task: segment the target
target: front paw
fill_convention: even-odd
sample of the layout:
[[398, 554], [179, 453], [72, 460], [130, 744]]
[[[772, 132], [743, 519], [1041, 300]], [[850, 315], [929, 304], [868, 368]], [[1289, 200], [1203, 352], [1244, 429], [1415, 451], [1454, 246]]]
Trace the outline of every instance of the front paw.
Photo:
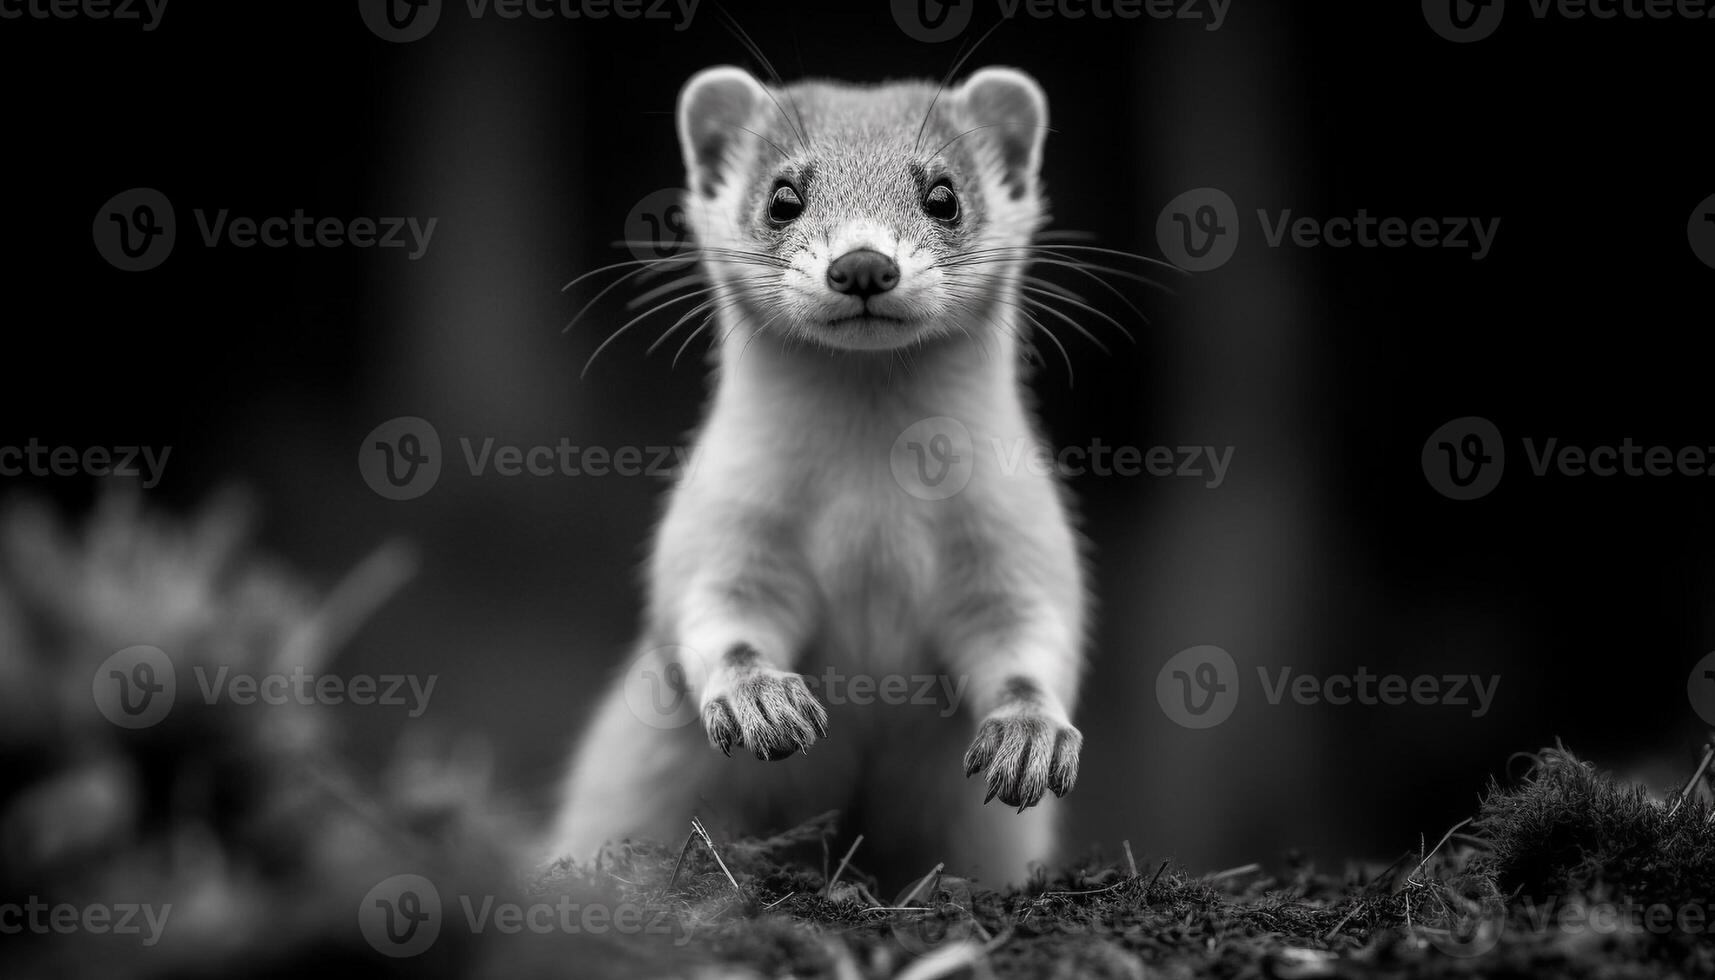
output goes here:
[[827, 712], [808, 689], [801, 675], [753, 664], [730, 667], [719, 690], [711, 691], [702, 709], [702, 718], [711, 744], [730, 757], [733, 744], [748, 747], [758, 759], [776, 762], [808, 748], [818, 737], [827, 737]]
[[988, 769], [986, 803], [998, 796], [1007, 805], [1023, 810], [1038, 803], [1049, 790], [1063, 797], [1075, 784], [1082, 741], [1081, 733], [1067, 722], [1056, 720], [1035, 705], [1014, 705], [995, 710], [985, 718], [964, 758], [966, 776]]

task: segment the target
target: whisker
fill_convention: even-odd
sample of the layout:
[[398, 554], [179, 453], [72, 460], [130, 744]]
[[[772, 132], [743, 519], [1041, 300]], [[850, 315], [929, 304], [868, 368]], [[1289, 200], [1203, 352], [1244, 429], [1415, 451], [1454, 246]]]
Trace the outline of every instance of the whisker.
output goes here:
[[575, 278], [561, 287], [561, 293], [566, 292], [579, 283], [591, 277], [601, 273], [634, 266], [651, 266], [667, 263], [684, 263], [689, 264], [694, 262], [694, 257], [684, 256], [671, 256], [666, 258], [644, 259], [613, 263], [591, 270]]
[[715, 320], [716, 314], [711, 312], [696, 329], [689, 333], [677, 351], [670, 366], [670, 370], [675, 369], [679, 360], [694, 339], [711, 325]]
[[952, 79], [966, 62], [977, 50], [1005, 21], [999, 19], [971, 45], [969, 49], [958, 55], [955, 61], [941, 81], [926, 110], [913, 144], [913, 153], [920, 150], [921, 141], [941, 95], [945, 92]]
[[772, 90], [765, 85], [763, 89], [789, 126], [794, 126], [802, 149], [808, 150], [809, 141], [801, 112], [787, 89], [783, 79], [759, 46], [729, 12], [717, 2], [717, 6], [725, 21], [724, 25], [758, 62], [792, 107], [796, 120], [787, 114]]
[[[626, 309], [634, 309], [662, 296], [670, 294], [675, 290], [684, 286], [705, 281], [701, 272], [682, 277], [655, 287], [627, 301]], [[710, 286], [701, 291], [707, 291], [716, 287]]]
[[611, 291], [633, 278], [648, 270], [648, 266], [628, 273], [609, 284], [583, 305], [572, 319], [562, 330], [562, 333], [569, 332], [588, 312], [592, 307]]
[[1049, 242], [1058, 240], [1092, 242], [1098, 240], [1099, 236], [1092, 232], [1079, 230], [1065, 229], [1053, 229], [1038, 232], [1035, 237], [1038, 241]]
[[950, 146], [955, 142], [978, 131], [989, 128], [995, 128], [1000, 124], [985, 124], [985, 125], [974, 127], [959, 134], [948, 140], [928, 156], [932, 159], [938, 157]]
[[[1054, 267], [1068, 268], [1089, 278], [1106, 289], [1123, 303], [1147, 325], [1152, 324], [1152, 320], [1116, 287], [1099, 276], [1083, 263], [1055, 260], [1038, 259], [1037, 262]], [[1135, 277], [1146, 282], [1152, 282], [1142, 277]], [[1165, 292], [1173, 293], [1163, 287]], [[1121, 270], [1115, 270], [1117, 274]]]
[[653, 314], [672, 305], [693, 298], [697, 294], [693, 293], [672, 298], [632, 318], [602, 341], [591, 355], [580, 374], [580, 378], [587, 376], [589, 368], [604, 350], [630, 329]]
[[1075, 244], [1057, 244], [1040, 247], [1052, 252], [1065, 253], [1084, 252], [1134, 260], [1168, 271], [1181, 276], [1189, 277], [1190, 273], [1164, 260], [1132, 252], [1099, 246]]
[[[1024, 301], [1033, 307], [1056, 317], [1066, 323], [1105, 353], [1111, 355], [1111, 350], [1086, 328], [1064, 312], [1042, 301], [1028, 298]], [[1028, 291], [1034, 287], [1023, 287]]]
[[[1071, 303], [1077, 308], [1103, 319], [1110, 323], [1117, 329], [1129, 340], [1135, 343], [1135, 339], [1127, 328], [1111, 316], [1093, 306], [1075, 293], [1066, 290], [1061, 292], [1049, 292], [1065, 302]], [[1038, 293], [1047, 292], [1039, 286], [1023, 285], [1024, 290]]]
[[[1053, 342], [1066, 362], [1069, 385], [1075, 384], [1075, 374], [1072, 368], [1068, 352], [1053, 331], [1031, 312], [1031, 307], [1040, 308], [1064, 320], [1076, 330], [1087, 338], [1105, 353], [1112, 353], [1101, 342], [1080, 325], [1059, 311], [1040, 302], [1021, 297], [1022, 303], [1014, 302], [999, 296], [990, 296], [994, 302], [1012, 307], [1029, 320]], [[981, 298], [967, 291], [965, 295], [969, 298]], [[1015, 334], [1015, 340], [1024, 341]]]
[[762, 140], [775, 150], [782, 158], [789, 159], [791, 155], [777, 143], [762, 133], [752, 130], [747, 127], [740, 126], [739, 128]]
[[788, 268], [790, 264], [776, 256], [765, 252], [736, 249], [720, 246], [703, 246], [692, 243], [673, 243], [654, 241], [618, 240], [610, 244], [617, 247], [653, 247], [670, 246], [676, 250], [674, 254], [657, 259], [643, 260], [656, 262], [693, 261], [699, 258], [715, 258], [735, 264], [747, 264], [740, 259], [754, 260], [751, 264], [780, 268]]
[[1170, 295], [1178, 295], [1176, 291], [1157, 280], [1129, 271], [1049, 251], [1046, 256], [1037, 253], [1007, 252], [1001, 249], [983, 250], [982, 254], [973, 253], [969, 256], [954, 257], [949, 260], [931, 264], [932, 268], [953, 269], [1013, 263], [1041, 263], [1096, 272], [1102, 272], [1152, 287]]
[[1075, 373], [1068, 352], [1057, 336], [1042, 322], [1029, 312], [1025, 311], [1024, 315], [1030, 319], [1036, 326], [1054, 345], [1059, 351], [1067, 370], [1068, 378], [1068, 387], [1075, 387]]
[[737, 297], [730, 298], [722, 305], [722, 297], [718, 296], [704, 301], [685, 313], [656, 340], [646, 351], [646, 356], [651, 354], [676, 331], [700, 313], [712, 310], [711, 316], [716, 316], [742, 304], [742, 299]]

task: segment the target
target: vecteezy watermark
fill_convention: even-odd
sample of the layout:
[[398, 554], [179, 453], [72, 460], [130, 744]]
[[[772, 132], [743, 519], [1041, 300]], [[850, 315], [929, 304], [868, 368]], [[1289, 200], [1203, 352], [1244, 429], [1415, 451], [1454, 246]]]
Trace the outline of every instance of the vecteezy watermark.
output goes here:
[[1478, 499], [1493, 491], [1503, 475], [1505, 466], [1505, 447], [1498, 429], [1486, 418], [1469, 416], [1452, 420], [1438, 428], [1428, 438], [1421, 449], [1420, 462], [1426, 479], [1437, 492], [1456, 500]]
[[[645, 20], [670, 22], [677, 33], [690, 27], [701, 0], [463, 0], [470, 20], [483, 20], [491, 17], [504, 20], [568, 20], [572, 21]], [[407, 43], [425, 38], [441, 20], [445, 0], [358, 0], [360, 18], [375, 35], [389, 42]]]
[[172, 910], [170, 903], [157, 906], [145, 903], [93, 903], [89, 904], [49, 903], [34, 895], [21, 902], [0, 902], [0, 935], [17, 935], [25, 933], [40, 935], [98, 935], [139, 936], [142, 947], [153, 947], [159, 942]]
[[426, 37], [438, 23], [442, 12], [443, 0], [358, 0], [359, 16], [371, 32], [381, 39], [395, 43], [409, 43]]
[[358, 463], [361, 477], [374, 492], [388, 500], [407, 500], [419, 497], [433, 489], [439, 479], [442, 467], [441, 443], [437, 430], [426, 420], [412, 416], [403, 416], [386, 421], [369, 432], [360, 444]]
[[[1276, 707], [1288, 702], [1302, 706], [1438, 706], [1468, 708], [1472, 718], [1482, 718], [1491, 711], [1500, 677], [1471, 674], [1422, 674], [1411, 677], [1399, 674], [1376, 674], [1361, 665], [1355, 673], [1307, 674], [1285, 666], [1274, 671], [1259, 665], [1256, 675], [1266, 703]], [[1156, 678], [1156, 699], [1170, 719], [1184, 727], [1201, 730], [1219, 725], [1231, 716], [1239, 701], [1240, 675], [1232, 656], [1216, 646], [1199, 646], [1178, 652], [1163, 665]]]
[[358, 912], [359, 930], [366, 940], [376, 951], [393, 958], [405, 958], [418, 955], [430, 948], [438, 938], [442, 925], [443, 909], [438, 889], [425, 877], [413, 874], [399, 874], [385, 879], [371, 888], [361, 900]]
[[1715, 194], [1703, 199], [1694, 209], [1688, 222], [1687, 234], [1690, 247], [1698, 259], [1711, 268], [1715, 268]]
[[68, 477], [84, 475], [102, 478], [140, 478], [143, 489], [153, 489], [159, 484], [172, 448], [126, 446], [77, 448], [66, 446], [47, 446], [32, 438], [22, 446], [0, 446], [0, 477]]
[[[300, 667], [287, 671], [253, 673], [233, 670], [230, 666], [197, 664], [192, 669], [195, 691], [205, 705], [228, 704], [241, 706], [340, 705], [402, 707], [413, 720], [426, 712], [439, 676], [394, 674], [345, 676], [307, 672]], [[148, 728], [165, 720], [179, 698], [180, 688], [177, 670], [171, 658], [158, 647], [139, 645], [120, 650], [103, 661], [91, 678], [93, 699], [99, 712], [114, 725], [129, 729]]]
[[901, 892], [892, 904], [891, 929], [900, 945], [916, 955], [927, 954], [942, 946], [969, 938], [976, 931], [977, 923], [973, 913], [973, 890], [966, 879], [934, 872], [930, 877], [919, 880]]
[[[467, 474], [473, 478], [493, 475], [505, 478], [600, 477], [667, 478], [695, 467], [695, 452], [686, 446], [626, 446], [612, 447], [574, 444], [566, 437], [551, 445], [524, 446], [502, 443], [490, 436], [479, 440], [462, 436], [458, 441]], [[359, 446], [359, 472], [367, 486], [388, 500], [410, 500], [428, 493], [439, 481], [443, 466], [442, 442], [436, 429], [422, 418], [407, 416], [389, 420], [368, 433]]]
[[1498, 945], [1507, 924], [1508, 909], [1506, 900], [1492, 880], [1479, 875], [1461, 875], [1439, 884], [1432, 892], [1432, 902], [1411, 925], [1412, 932], [1445, 955], [1457, 958], [1473, 958], [1489, 952]]
[[1687, 678], [1687, 693], [1693, 709], [1705, 724], [1715, 727], [1715, 652], [1711, 652], [1703, 657], [1692, 669]]
[[[234, 216], [228, 208], [215, 210], [193, 209], [194, 223], [203, 246], [211, 249], [223, 246], [244, 249], [322, 248], [405, 249], [407, 260], [416, 261], [428, 252], [439, 218], [395, 217], [311, 217], [299, 208], [289, 216]], [[170, 256], [179, 237], [175, 209], [165, 194], [150, 188], [134, 188], [111, 197], [96, 213], [92, 234], [96, 249], [111, 265], [124, 271], [146, 271], [160, 265]]]
[[159, 26], [170, 0], [0, 0], [0, 20], [83, 20], [106, 21], [141, 25], [141, 31], [152, 32]]
[[1204, 187], [1187, 191], [1174, 198], [1159, 214], [1156, 226], [1157, 242], [1163, 253], [1176, 266], [1191, 272], [1209, 271], [1225, 264], [1235, 253], [1239, 237], [1239, 217], [1236, 205], [1226, 193], [1215, 188]]
[[638, 720], [651, 727], [664, 730], [678, 729], [695, 722], [700, 717], [695, 693], [703, 689], [708, 677], [707, 664], [698, 652], [688, 647], [671, 645], [647, 650], [638, 655], [626, 669], [622, 686], [623, 696], [629, 710]]
[[93, 220], [92, 237], [98, 253], [113, 266], [123, 271], [147, 271], [160, 265], [172, 252], [177, 236], [176, 216], [171, 202], [159, 191], [149, 188], [136, 188], [116, 195], [102, 205]]
[[692, 242], [692, 232], [685, 213], [687, 193], [681, 188], [663, 188], [650, 193], [638, 201], [629, 212], [625, 224], [625, 245], [638, 261], [663, 260], [685, 255]]
[[1426, 22], [1439, 36], [1457, 43], [1466, 43], [1486, 38], [1496, 30], [1505, 12], [1504, 0], [1422, 0], [1422, 9]]
[[[696, 651], [686, 646], [670, 645], [644, 651], [625, 669], [622, 693], [628, 708], [637, 719], [656, 729], [677, 729], [700, 720], [696, 696], [704, 687], [709, 675], [706, 659]], [[955, 715], [963, 701], [970, 679], [962, 675], [915, 673], [848, 673], [829, 665], [819, 673], [796, 675], [823, 705], [930, 707], [943, 719]]]
[[[1617, 443], [1578, 444], [1561, 442], [1560, 437], [1526, 437], [1521, 440], [1530, 473], [1536, 477], [1558, 476], [1566, 478], [1715, 477], [1715, 446], [1676, 446], [1640, 444], [1628, 436]], [[1424, 444], [1421, 460], [1427, 480], [1440, 494], [1465, 501], [1486, 495], [1498, 485], [1505, 465], [1506, 453], [1499, 430], [1488, 420], [1473, 416], [1454, 420], [1437, 429]]]
[[437, 887], [425, 876], [402, 873], [383, 880], [367, 891], [358, 908], [358, 929], [373, 949], [391, 958], [410, 958], [430, 950], [446, 927], [460, 925], [472, 935], [581, 935], [654, 936], [669, 939], [675, 946], [683, 946], [692, 939], [690, 930], [664, 909], [647, 909], [637, 903], [576, 901], [569, 895], [533, 896], [522, 901], [492, 895], [458, 894], [451, 906], [462, 915], [452, 919]]
[[1631, 900], [1593, 901], [1581, 895], [1556, 896], [1541, 900], [1527, 896], [1506, 900], [1489, 880], [1466, 876], [1437, 891], [1438, 901], [1413, 928], [1415, 934], [1447, 955], [1468, 958], [1482, 955], [1496, 948], [1505, 932], [1540, 941], [1559, 937], [1704, 938], [1715, 932], [1715, 915], [1707, 901], [1674, 903]]
[[[1550, 19], [1611, 21], [1616, 19], [1639, 20], [1696, 20], [1715, 19], [1715, 3], [1710, 0], [1527, 0], [1528, 16], [1538, 21]], [[1498, 29], [1506, 10], [1506, 0], [1423, 0], [1422, 7], [1427, 24], [1441, 37], [1457, 43], [1468, 43], [1489, 37]]]
[[[1218, 31], [1225, 21], [1232, 0], [991, 0], [999, 17], [1007, 21], [1022, 17], [1036, 19], [1096, 20], [1100, 22], [1150, 20], [1202, 23], [1204, 31]], [[970, 26], [975, 9], [984, 0], [891, 0], [894, 19], [901, 30], [914, 40], [927, 43], [943, 42], [959, 36]]]
[[1239, 695], [1239, 678], [1237, 666], [1230, 654], [1220, 647], [1203, 645], [1181, 651], [1168, 660], [1158, 672], [1156, 687], [1157, 700], [1169, 718], [1184, 727], [1195, 729], [1211, 728], [1225, 722], [1236, 708]]
[[[1290, 208], [1273, 211], [1256, 209], [1262, 239], [1269, 248], [1443, 249], [1467, 253], [1472, 261], [1482, 261], [1492, 250], [1502, 218], [1377, 216], [1360, 207], [1353, 216], [1322, 217], [1299, 215]], [[1157, 242], [1167, 260], [1188, 272], [1206, 272], [1224, 265], [1237, 250], [1242, 218], [1231, 197], [1217, 188], [1203, 187], [1180, 193], [1160, 211], [1156, 225]]]
[[945, 500], [961, 492], [970, 482], [976, 466], [975, 442], [967, 426], [957, 419], [941, 416], [920, 420], [902, 431], [890, 449], [890, 466], [896, 481], [908, 494], [923, 500]]
[[138, 645], [119, 650], [102, 662], [92, 678], [92, 694], [99, 712], [113, 724], [126, 729], [143, 729], [157, 724], [167, 716], [177, 698], [177, 676], [172, 660], [160, 649], [152, 646]]
[[946, 500], [967, 488], [978, 466], [978, 451], [993, 461], [994, 470], [1003, 477], [1025, 474], [1046, 477], [1169, 477], [1199, 479], [1208, 490], [1221, 487], [1231, 465], [1235, 448], [1194, 445], [1140, 447], [1108, 444], [1097, 438], [1089, 444], [1052, 448], [1034, 439], [989, 437], [979, 442], [964, 423], [953, 417], [939, 416], [918, 420], [896, 436], [888, 460], [897, 484], [908, 493], [922, 500]]
[[829, 666], [822, 673], [802, 675], [807, 687], [825, 705], [873, 705], [934, 707], [942, 718], [952, 717], [958, 710], [968, 684], [968, 676], [941, 674], [847, 674]]
[[1645, 902], [1630, 900], [1592, 902], [1582, 896], [1554, 897], [1540, 901], [1526, 897], [1514, 901], [1520, 928], [1537, 936], [1561, 935], [1632, 936], [1666, 936], [1703, 937], [1715, 932], [1715, 915], [1708, 901], [1690, 901], [1681, 903]]
[[1500, 679], [1498, 675], [1458, 674], [1422, 674], [1409, 677], [1398, 674], [1375, 674], [1360, 666], [1354, 674], [1295, 674], [1291, 667], [1282, 667], [1272, 673], [1265, 667], [1258, 667], [1257, 672], [1267, 703], [1278, 706], [1288, 700], [1302, 706], [1330, 705], [1391, 706], [1417, 705], [1469, 708], [1471, 718], [1484, 718], [1492, 708]]

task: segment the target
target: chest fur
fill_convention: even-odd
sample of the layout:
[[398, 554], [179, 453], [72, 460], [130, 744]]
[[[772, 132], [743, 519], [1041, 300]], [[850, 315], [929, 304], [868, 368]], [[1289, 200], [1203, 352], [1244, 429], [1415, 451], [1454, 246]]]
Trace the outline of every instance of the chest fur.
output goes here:
[[928, 505], [905, 494], [889, 479], [873, 473], [843, 472], [836, 468], [817, 474], [801, 530], [802, 559], [823, 598], [823, 631], [829, 656], [873, 668], [895, 669], [920, 656], [929, 634], [933, 603], [943, 587], [936, 512]]

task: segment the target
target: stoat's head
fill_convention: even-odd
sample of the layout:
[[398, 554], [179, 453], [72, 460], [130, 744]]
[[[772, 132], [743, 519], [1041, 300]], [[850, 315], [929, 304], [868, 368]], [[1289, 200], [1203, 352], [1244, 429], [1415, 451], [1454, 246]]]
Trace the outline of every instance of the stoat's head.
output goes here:
[[729, 303], [758, 329], [843, 350], [885, 350], [946, 336], [998, 330], [1002, 315], [1019, 304], [1016, 284], [1025, 248], [1044, 219], [1038, 176], [1048, 108], [1038, 84], [1017, 69], [986, 68], [947, 90], [923, 81], [864, 86], [815, 81], [768, 88], [740, 68], [716, 66], [692, 76], [680, 95], [676, 118], [688, 173], [686, 212], [710, 275], [730, 291]]

